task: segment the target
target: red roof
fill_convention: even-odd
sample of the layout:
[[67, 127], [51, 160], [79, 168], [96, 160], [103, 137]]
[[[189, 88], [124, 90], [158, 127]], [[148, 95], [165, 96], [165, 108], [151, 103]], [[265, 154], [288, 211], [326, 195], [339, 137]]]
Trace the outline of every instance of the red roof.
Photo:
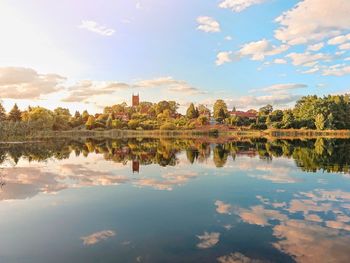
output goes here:
[[252, 118], [256, 118], [257, 116], [257, 114], [253, 112], [236, 111], [231, 111], [230, 114], [231, 115], [239, 117]]

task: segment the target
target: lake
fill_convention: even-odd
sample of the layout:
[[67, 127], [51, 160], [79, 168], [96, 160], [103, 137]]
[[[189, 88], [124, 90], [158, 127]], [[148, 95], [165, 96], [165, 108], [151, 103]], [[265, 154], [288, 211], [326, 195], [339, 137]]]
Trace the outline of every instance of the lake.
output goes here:
[[221, 141], [217, 139], [199, 138], [191, 140], [171, 139], [137, 139], [118, 140], [64, 140], [0, 145], [0, 179], [1, 185], [0, 200], [0, 262], [60, 263], [65, 262], [211, 262], [227, 263], [243, 262], [350, 262], [350, 140], [335, 139], [289, 140], [244, 139], [235, 141]]

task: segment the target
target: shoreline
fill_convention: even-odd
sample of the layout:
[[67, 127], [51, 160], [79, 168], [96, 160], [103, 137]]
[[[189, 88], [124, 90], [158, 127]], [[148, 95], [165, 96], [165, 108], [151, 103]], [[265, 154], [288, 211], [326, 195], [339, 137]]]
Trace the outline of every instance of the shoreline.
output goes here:
[[56, 139], [77, 138], [108, 138], [112, 139], [129, 138], [178, 138], [189, 139], [193, 138], [228, 139], [244, 139], [265, 138], [270, 140], [283, 139], [296, 139], [300, 138], [304, 139], [321, 138], [337, 138], [350, 139], [350, 130], [318, 130], [290, 129], [248, 130], [238, 130], [216, 129], [200, 130], [196, 129], [196, 130], [126, 130], [105, 130], [101, 131], [95, 130], [76, 130], [60, 131], [38, 132], [37, 135], [18, 138], [12, 138], [7, 141], [0, 138], [0, 144], [6, 143], [9, 144], [22, 143], [29, 142], [27, 143], [39, 142], [40, 139]]

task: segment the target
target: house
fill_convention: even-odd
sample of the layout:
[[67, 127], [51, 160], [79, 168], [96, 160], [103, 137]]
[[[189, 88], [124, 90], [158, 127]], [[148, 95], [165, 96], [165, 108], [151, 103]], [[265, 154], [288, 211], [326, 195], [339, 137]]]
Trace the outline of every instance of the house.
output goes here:
[[246, 112], [242, 111], [233, 111], [229, 112], [230, 116], [238, 117], [243, 118], [247, 118], [253, 120], [255, 120], [258, 116], [259, 115], [255, 112], [251, 110]]

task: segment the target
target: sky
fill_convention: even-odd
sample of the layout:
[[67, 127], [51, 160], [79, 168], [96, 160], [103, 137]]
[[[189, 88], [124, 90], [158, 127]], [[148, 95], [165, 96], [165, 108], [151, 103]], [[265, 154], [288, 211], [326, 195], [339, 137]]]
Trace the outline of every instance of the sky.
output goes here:
[[66, 107], [73, 111], [87, 109], [91, 112], [100, 112], [106, 106], [124, 102], [131, 103], [131, 95], [139, 92], [141, 101], [177, 100], [184, 110], [190, 102], [201, 103], [211, 107], [216, 99], [224, 99], [230, 108], [235, 107], [242, 110], [261, 107], [269, 103], [278, 108], [290, 108], [303, 95], [350, 94], [350, 0], [166, 0], [116, 0], [112, 1], [70, 0], [53, 1], [45, 0], [0, 0], [0, 99], [8, 111], [16, 102], [22, 110], [29, 105], [38, 105], [53, 109], [59, 106]]

